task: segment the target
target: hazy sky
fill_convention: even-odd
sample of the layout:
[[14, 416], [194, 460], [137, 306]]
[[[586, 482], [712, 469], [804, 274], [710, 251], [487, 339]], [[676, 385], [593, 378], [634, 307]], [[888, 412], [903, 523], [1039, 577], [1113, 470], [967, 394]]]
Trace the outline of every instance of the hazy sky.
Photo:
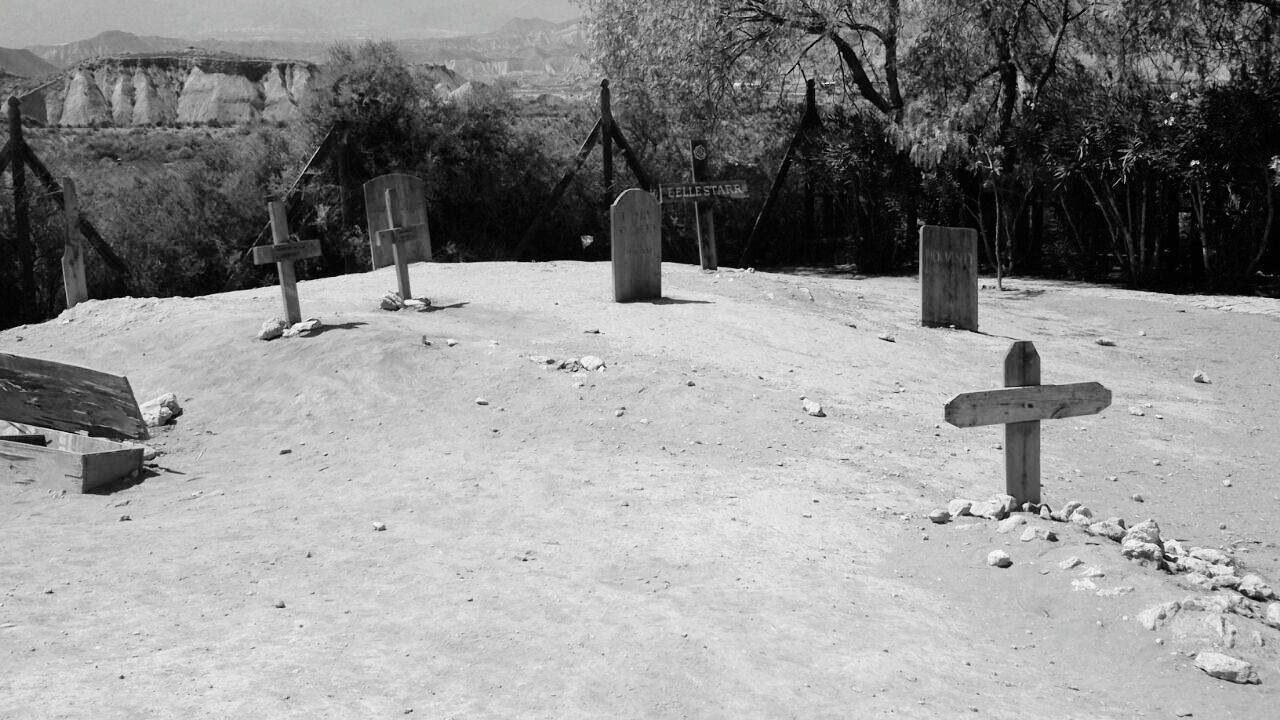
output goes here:
[[160, 35], [186, 38], [256, 28], [410, 37], [418, 33], [428, 36], [430, 29], [473, 32], [493, 30], [512, 17], [537, 17], [558, 22], [578, 16], [578, 8], [569, 0], [0, 0], [0, 46], [18, 48], [33, 45], [65, 43], [85, 39], [107, 30], [122, 30], [141, 35]]

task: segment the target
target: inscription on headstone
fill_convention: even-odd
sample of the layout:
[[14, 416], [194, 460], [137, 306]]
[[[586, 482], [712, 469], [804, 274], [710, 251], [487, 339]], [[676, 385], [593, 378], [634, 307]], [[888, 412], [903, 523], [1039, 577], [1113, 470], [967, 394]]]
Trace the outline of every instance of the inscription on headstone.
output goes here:
[[640, 189], [629, 189], [620, 194], [611, 209], [611, 244], [614, 296], [616, 303], [661, 298], [661, 209], [658, 200], [650, 193]]
[[920, 231], [919, 249], [922, 302], [922, 325], [929, 327], [954, 326], [959, 329], [977, 331], [978, 325], [977, 235], [975, 230], [967, 228], [955, 228], [925, 225]]

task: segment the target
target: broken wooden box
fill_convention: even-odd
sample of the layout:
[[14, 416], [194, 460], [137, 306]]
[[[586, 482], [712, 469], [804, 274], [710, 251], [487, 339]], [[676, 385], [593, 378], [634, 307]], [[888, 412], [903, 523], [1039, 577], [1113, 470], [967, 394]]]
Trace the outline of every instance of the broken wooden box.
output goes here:
[[144, 447], [131, 442], [148, 439], [147, 429], [127, 379], [86, 368], [32, 358], [0, 353], [0, 481], [79, 493], [120, 480], [141, 469]]

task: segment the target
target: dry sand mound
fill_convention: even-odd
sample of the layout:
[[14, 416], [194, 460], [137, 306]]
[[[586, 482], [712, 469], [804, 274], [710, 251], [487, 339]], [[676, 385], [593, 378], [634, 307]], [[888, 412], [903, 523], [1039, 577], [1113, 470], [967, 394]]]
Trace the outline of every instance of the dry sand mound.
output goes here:
[[[153, 441], [162, 454], [140, 482], [108, 494], [56, 497], [37, 487], [0, 486], [0, 718], [266, 717], [565, 717], [1266, 718], [1280, 698], [1280, 632], [1240, 608], [1188, 606], [1150, 631], [1137, 619], [1144, 609], [1202, 593], [1177, 576], [1124, 560], [1116, 543], [1063, 523], [1035, 520], [1061, 539], [1026, 541], [974, 517], [934, 526], [924, 516], [957, 496], [981, 500], [1004, 488], [1000, 428], [956, 429], [942, 423], [942, 404], [954, 394], [997, 386], [1010, 338], [1036, 341], [1046, 384], [1097, 380], [1114, 391], [1114, 406], [1100, 415], [1043, 423], [1044, 500], [1056, 508], [1079, 499], [1100, 518], [1157, 519], [1164, 537], [1229, 552], [1249, 570], [1277, 581], [1278, 319], [1274, 312], [1234, 313], [1155, 296], [1015, 280], [1015, 292], [982, 291], [981, 334], [917, 327], [918, 289], [913, 280], [789, 276], [664, 265], [664, 303], [612, 304], [605, 264], [415, 264], [412, 286], [434, 302], [432, 312], [380, 312], [375, 303], [395, 283], [391, 270], [299, 284], [303, 313], [325, 322], [320, 334], [262, 342], [253, 333], [279, 309], [275, 287], [195, 299], [90, 301], [48, 323], [0, 332], [0, 350], [126, 373], [141, 400], [174, 391], [186, 412]], [[1202, 649], [1251, 661], [1260, 686], [1217, 681], [1195, 666]], [[568, 372], [529, 356], [562, 359], [598, 356], [604, 370]], [[990, 551], [1008, 552], [1012, 568], [987, 566]], [[800, 397], [821, 402], [826, 418], [807, 415]]]

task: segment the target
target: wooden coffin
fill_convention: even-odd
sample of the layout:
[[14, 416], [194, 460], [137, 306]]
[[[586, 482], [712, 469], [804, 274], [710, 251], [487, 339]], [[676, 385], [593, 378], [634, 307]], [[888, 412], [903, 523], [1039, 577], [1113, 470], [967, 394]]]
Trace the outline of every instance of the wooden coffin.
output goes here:
[[[81, 493], [122, 480], [143, 467], [143, 447], [108, 440], [16, 423], [0, 422], [0, 481], [12, 484], [29, 485], [72, 493]], [[29, 442], [32, 435], [42, 436], [47, 445]]]
[[147, 439], [147, 430], [127, 379], [90, 369], [44, 360], [0, 353], [0, 483], [31, 485], [79, 493], [120, 480], [141, 469], [143, 448], [127, 441]]

